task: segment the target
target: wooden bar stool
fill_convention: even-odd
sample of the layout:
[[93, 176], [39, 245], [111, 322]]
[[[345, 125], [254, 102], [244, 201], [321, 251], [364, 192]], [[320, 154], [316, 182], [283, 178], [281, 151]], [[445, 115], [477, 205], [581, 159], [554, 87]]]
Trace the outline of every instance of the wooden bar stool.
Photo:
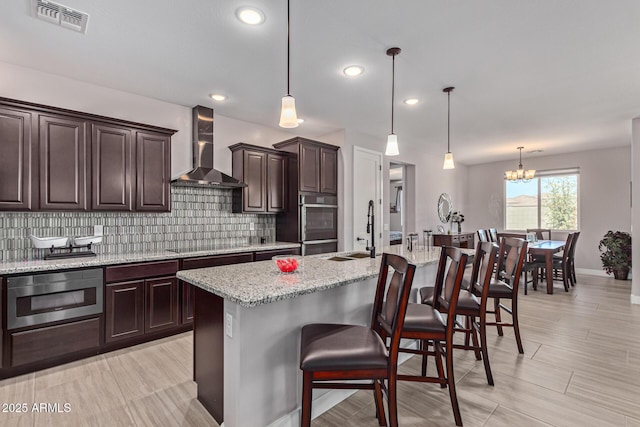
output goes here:
[[[373, 389], [379, 426], [387, 426], [382, 398], [383, 392], [387, 395], [390, 427], [398, 426], [396, 385], [397, 377], [397, 363], [401, 332], [403, 326], [416, 265], [411, 264], [401, 256], [383, 253], [370, 326], [335, 324], [310, 324], [303, 327], [301, 332], [300, 367], [303, 372], [303, 384], [301, 426], [306, 427], [311, 425], [312, 388], [347, 389]], [[342, 381], [370, 379], [371, 383], [348, 383]], [[389, 278], [388, 272], [391, 267], [394, 271]], [[390, 340], [388, 347], [386, 342], [387, 336]]]

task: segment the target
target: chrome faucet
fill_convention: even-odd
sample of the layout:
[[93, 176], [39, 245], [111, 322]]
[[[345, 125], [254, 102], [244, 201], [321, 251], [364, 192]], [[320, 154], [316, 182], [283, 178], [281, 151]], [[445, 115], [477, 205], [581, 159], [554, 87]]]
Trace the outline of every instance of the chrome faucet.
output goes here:
[[374, 201], [370, 200], [368, 205], [367, 224], [367, 233], [371, 233], [371, 246], [366, 246], [366, 250], [370, 251], [370, 257], [374, 259], [376, 255], [375, 240], [375, 228]]

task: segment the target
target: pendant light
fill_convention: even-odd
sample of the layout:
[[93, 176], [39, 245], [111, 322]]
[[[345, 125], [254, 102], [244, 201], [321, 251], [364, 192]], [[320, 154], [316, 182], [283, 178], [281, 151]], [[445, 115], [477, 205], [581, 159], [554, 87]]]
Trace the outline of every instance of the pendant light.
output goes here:
[[508, 181], [519, 182], [527, 182], [534, 178], [536, 170], [524, 170], [522, 163], [522, 149], [525, 147], [516, 147], [520, 151], [519, 160], [519, 165], [517, 171], [505, 171], [505, 177]]
[[285, 128], [296, 128], [299, 124], [297, 119], [297, 115], [295, 107], [295, 99], [290, 93], [290, 7], [289, 0], [287, 0], [287, 94], [282, 98], [281, 111], [279, 126]]
[[450, 94], [454, 89], [454, 87], [448, 87], [443, 89], [443, 92], [447, 93], [448, 99], [448, 112], [447, 117], [448, 115], [447, 126], [448, 124], [447, 133], [447, 151], [444, 158], [443, 169], [454, 169], [455, 167], [453, 156], [450, 150]]
[[385, 155], [390, 156], [395, 156], [399, 155], [399, 151], [397, 139], [397, 136], [394, 132], [394, 106], [395, 84], [395, 56], [401, 52], [401, 49], [397, 47], [392, 47], [394, 48], [389, 48], [386, 52], [387, 56], [392, 56], [392, 90], [391, 113], [391, 133], [388, 135], [386, 148]]

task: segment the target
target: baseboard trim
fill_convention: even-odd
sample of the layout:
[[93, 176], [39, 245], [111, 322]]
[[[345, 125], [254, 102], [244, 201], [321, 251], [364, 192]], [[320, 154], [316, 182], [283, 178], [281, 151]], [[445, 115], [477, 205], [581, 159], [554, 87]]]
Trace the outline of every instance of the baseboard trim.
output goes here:
[[576, 273], [579, 274], [589, 275], [593, 276], [604, 277], [613, 277], [609, 275], [603, 270], [589, 269], [580, 268], [576, 268]]
[[[359, 390], [331, 390], [321, 396], [313, 400], [312, 407], [312, 419], [314, 419], [357, 392]], [[287, 414], [267, 426], [269, 427], [300, 427], [301, 408], [298, 407], [293, 411]], [[399, 364], [403, 363], [412, 357], [412, 354], [402, 353], [399, 356]], [[403, 344], [403, 348], [408, 348], [417, 349], [419, 344], [415, 341], [407, 346]]]
[[631, 304], [640, 304], [640, 295], [635, 295], [631, 294], [630, 296], [630, 300]]

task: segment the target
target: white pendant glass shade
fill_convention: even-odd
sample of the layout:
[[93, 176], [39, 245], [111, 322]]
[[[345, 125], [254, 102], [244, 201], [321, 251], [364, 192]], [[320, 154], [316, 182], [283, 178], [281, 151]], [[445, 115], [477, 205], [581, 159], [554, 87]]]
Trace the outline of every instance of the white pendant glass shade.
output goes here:
[[453, 160], [453, 155], [451, 152], [447, 152], [444, 158], [443, 169], [455, 169], [454, 158]]
[[281, 116], [280, 119], [279, 126], [285, 128], [294, 128], [299, 126], [295, 105], [295, 99], [291, 95], [287, 95], [282, 98]]
[[388, 136], [386, 148], [385, 153], [386, 156], [395, 156], [399, 155], [399, 150], [398, 146], [397, 135], [395, 134], [389, 134]]

